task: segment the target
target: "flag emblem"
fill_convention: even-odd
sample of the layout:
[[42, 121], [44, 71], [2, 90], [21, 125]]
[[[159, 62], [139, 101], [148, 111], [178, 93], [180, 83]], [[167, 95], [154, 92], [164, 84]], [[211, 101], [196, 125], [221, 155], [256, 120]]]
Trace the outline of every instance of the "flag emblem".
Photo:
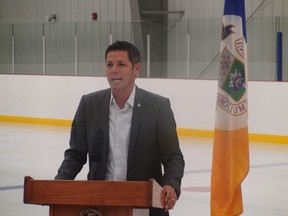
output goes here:
[[243, 62], [235, 57], [229, 50], [225, 48], [222, 53], [220, 61], [220, 72], [218, 86], [222, 89], [233, 98], [234, 101], [239, 101], [245, 93], [246, 91], [246, 84], [245, 79], [246, 81], [245, 72], [245, 67]]

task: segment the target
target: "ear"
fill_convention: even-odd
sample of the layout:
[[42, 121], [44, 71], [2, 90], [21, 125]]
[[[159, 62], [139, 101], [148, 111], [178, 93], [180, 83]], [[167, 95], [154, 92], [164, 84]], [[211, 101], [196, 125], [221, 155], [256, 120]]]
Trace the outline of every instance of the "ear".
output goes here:
[[140, 73], [141, 68], [141, 64], [140, 63], [136, 63], [134, 66], [134, 72], [135, 76], [138, 76]]

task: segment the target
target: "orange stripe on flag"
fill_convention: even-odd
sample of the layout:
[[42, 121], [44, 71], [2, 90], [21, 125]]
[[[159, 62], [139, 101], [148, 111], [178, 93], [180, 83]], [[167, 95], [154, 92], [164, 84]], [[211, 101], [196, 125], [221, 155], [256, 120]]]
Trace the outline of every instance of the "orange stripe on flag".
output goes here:
[[229, 216], [240, 215], [243, 211], [242, 197], [241, 188], [241, 184], [243, 180], [246, 176], [248, 172], [249, 168], [249, 160], [246, 159], [249, 158], [248, 137], [248, 128], [238, 129], [239, 130], [229, 131], [215, 129], [214, 140], [213, 156], [212, 165], [212, 176], [211, 180], [213, 183], [211, 186], [211, 216]]

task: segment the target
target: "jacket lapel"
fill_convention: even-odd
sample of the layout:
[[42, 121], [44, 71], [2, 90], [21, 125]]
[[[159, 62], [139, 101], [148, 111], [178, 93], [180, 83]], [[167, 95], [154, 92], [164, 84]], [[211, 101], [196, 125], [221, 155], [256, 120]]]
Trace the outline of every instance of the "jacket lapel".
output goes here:
[[128, 168], [129, 170], [129, 165], [131, 162], [136, 143], [137, 134], [139, 126], [142, 113], [143, 106], [143, 102], [142, 91], [136, 85], [136, 90], [134, 104], [132, 119], [131, 125], [130, 136], [129, 146], [128, 153]]
[[[103, 112], [103, 121], [101, 124], [102, 129], [103, 127], [104, 133], [104, 144], [103, 148], [104, 160], [105, 160], [103, 164], [103, 169], [106, 170], [106, 165], [108, 160], [109, 146], [109, 109], [110, 103], [111, 91], [110, 89], [106, 91], [103, 97], [104, 101]], [[104, 179], [104, 176], [100, 177], [103, 179]]]

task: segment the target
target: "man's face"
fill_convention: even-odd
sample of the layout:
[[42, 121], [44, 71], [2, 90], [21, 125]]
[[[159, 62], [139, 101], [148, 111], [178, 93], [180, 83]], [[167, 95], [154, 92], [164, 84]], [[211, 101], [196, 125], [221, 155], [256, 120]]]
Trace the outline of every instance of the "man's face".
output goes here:
[[106, 61], [106, 74], [109, 84], [113, 91], [113, 92], [120, 91], [127, 92], [131, 92], [134, 86], [135, 79], [139, 73], [140, 67], [140, 63], [135, 64], [133, 68], [131, 61], [129, 61], [128, 52], [126, 51], [116, 50], [118, 51], [111, 51], [107, 54]]

